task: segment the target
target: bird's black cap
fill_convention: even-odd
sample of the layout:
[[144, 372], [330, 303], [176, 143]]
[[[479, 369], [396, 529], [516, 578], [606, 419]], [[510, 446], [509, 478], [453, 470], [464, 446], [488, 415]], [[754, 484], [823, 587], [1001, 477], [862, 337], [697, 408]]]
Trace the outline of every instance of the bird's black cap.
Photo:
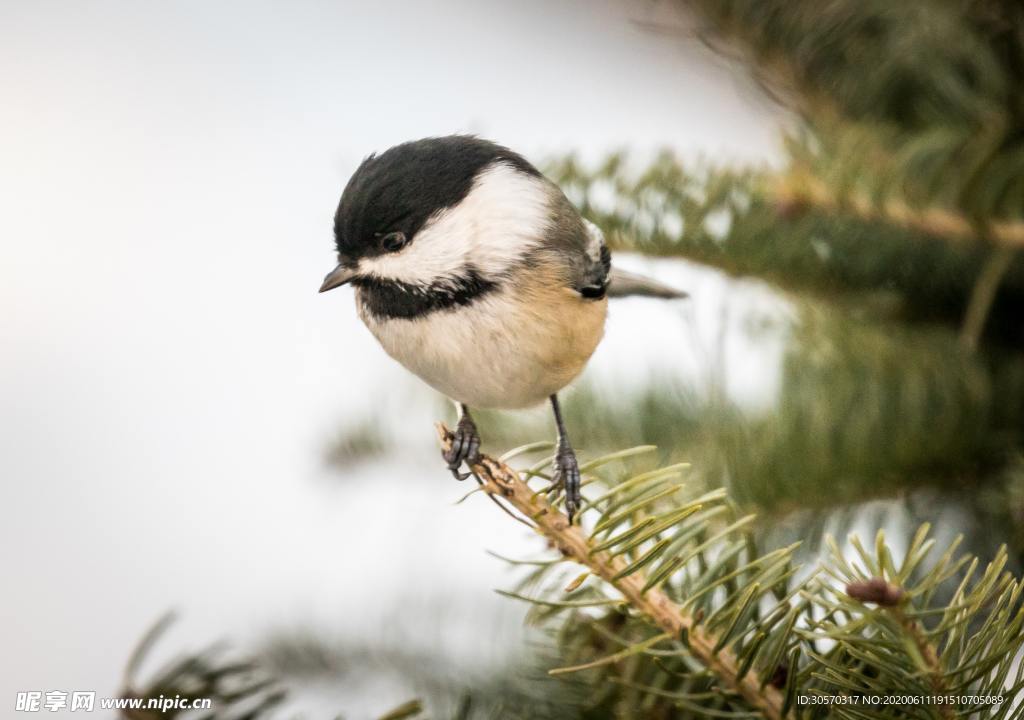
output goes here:
[[339, 257], [342, 261], [380, 254], [387, 250], [378, 242], [386, 233], [401, 232], [410, 240], [433, 213], [458, 204], [469, 193], [474, 179], [481, 170], [497, 162], [503, 162], [525, 173], [540, 176], [538, 170], [519, 154], [492, 142], [468, 135], [451, 135], [407, 142], [366, 158], [351, 177], [344, 190], [335, 216], [334, 233]]

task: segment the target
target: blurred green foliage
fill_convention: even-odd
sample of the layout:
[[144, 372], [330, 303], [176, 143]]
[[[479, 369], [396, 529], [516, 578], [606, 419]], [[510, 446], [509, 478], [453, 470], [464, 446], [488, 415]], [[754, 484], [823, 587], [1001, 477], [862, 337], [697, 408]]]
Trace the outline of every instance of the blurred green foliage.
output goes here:
[[896, 191], [915, 205], [951, 206], [981, 224], [997, 217], [1019, 220], [1024, 212], [1024, 178], [1019, 170], [1024, 159], [1024, 95], [1020, 91], [1024, 68], [1024, 5], [1014, 0], [916, 0], [896, 3], [885, 0], [837, 0], [823, 4], [814, 0], [683, 0], [697, 14], [703, 39], [716, 49], [737, 59], [785, 104], [799, 114], [813, 142], [807, 147], [835, 171], [826, 179], [838, 192], [855, 184], [870, 187], [886, 195]]

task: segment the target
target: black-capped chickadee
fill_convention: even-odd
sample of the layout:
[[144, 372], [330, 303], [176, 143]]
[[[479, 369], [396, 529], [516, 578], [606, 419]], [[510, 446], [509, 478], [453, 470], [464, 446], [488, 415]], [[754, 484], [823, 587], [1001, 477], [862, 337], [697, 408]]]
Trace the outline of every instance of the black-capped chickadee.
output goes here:
[[354, 284], [358, 314], [389, 355], [460, 406], [460, 417], [446, 461], [456, 477], [462, 462], [477, 458], [481, 441], [468, 407], [519, 409], [550, 399], [558, 429], [552, 480], [564, 490], [570, 522], [580, 506], [580, 471], [564, 425], [556, 394], [579, 374], [603, 335], [609, 294], [641, 294], [669, 297], [686, 296], [647, 279], [612, 270], [609, 250], [599, 229], [583, 219], [561, 191], [522, 156], [502, 146], [471, 136], [456, 135], [407, 142], [364, 160], [345, 186], [333, 223], [339, 265], [324, 278], [321, 293], [348, 283]]

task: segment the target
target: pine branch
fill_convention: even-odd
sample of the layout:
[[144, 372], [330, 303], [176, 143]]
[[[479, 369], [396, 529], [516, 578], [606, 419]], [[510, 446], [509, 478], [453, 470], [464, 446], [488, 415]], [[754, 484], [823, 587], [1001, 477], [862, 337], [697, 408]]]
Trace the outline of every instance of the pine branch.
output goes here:
[[[977, 225], [961, 214], [948, 209], [938, 207], [918, 208], [898, 199], [889, 198], [879, 202], [864, 194], [853, 193], [841, 195], [833, 191], [825, 182], [801, 172], [793, 172], [776, 182], [772, 191], [775, 200], [784, 210], [811, 209], [824, 213], [851, 214], [862, 220], [884, 222], [957, 244], [979, 242]], [[995, 221], [984, 231], [984, 240], [994, 245], [1012, 248], [1024, 247], [1024, 221]]]
[[[471, 468], [482, 489], [495, 503], [510, 504], [562, 557], [519, 565], [532, 568], [518, 591], [502, 594], [532, 604], [529, 619], [553, 630], [552, 618], [562, 615], [555, 645], [570, 662], [550, 674], [585, 672], [595, 692], [586, 709], [594, 717], [619, 717], [624, 710], [668, 718], [708, 715], [725, 717], [878, 719], [901, 720], [910, 717], [959, 717], [980, 710], [963, 697], [990, 697], [987, 718], [1007, 719], [1024, 686], [1024, 664], [1015, 663], [1024, 648], [1024, 585], [1007, 572], [1005, 547], [985, 566], [968, 554], [956, 558], [957, 540], [934, 562], [925, 562], [934, 548], [927, 523], [918, 529], [901, 560], [896, 560], [881, 531], [871, 553], [851, 534], [846, 552], [826, 537], [829, 553], [815, 570], [792, 563], [793, 546], [762, 553], [747, 529], [754, 516], [736, 518], [723, 491], [691, 497], [675, 481], [678, 465], [613, 478], [600, 468], [652, 450], [648, 447], [617, 452], [583, 463], [587, 498], [580, 519], [588, 531], [570, 524], [548, 499], [557, 489], [532, 489], [530, 480], [546, 478], [544, 461], [517, 473], [505, 461], [538, 448], [532, 443], [505, 454], [502, 460], [482, 456]], [[795, 701], [798, 696], [854, 696], [849, 704], [824, 706]], [[896, 695], [919, 698], [909, 705], [886, 704], [880, 698]], [[588, 571], [570, 579], [564, 560], [582, 564]], [[442, 447], [451, 444], [451, 431], [439, 424]]]
[[[791, 143], [792, 169], [781, 177], [765, 172], [740, 172], [682, 161], [666, 152], [639, 173], [630, 170], [623, 155], [612, 155], [599, 167], [586, 167], [570, 156], [548, 164], [546, 169], [588, 218], [604, 230], [615, 251], [632, 251], [654, 256], [683, 258], [720, 269], [735, 276], [758, 276], [798, 296], [812, 296], [852, 316], [930, 326], [940, 323], [959, 332], [972, 296], [993, 248], [1005, 247], [987, 234], [991, 229], [1001, 241], [1017, 244], [1024, 225], [979, 211], [988, 201], [971, 202], [976, 211], [953, 210], [956, 192], [906, 193], [905, 175], [924, 176], [912, 162], [912, 167], [872, 174], [876, 164], [864, 159], [878, 149], [860, 133], [850, 131], [851, 137], [816, 150], [812, 141]], [[1024, 265], [1018, 256], [1007, 264], [986, 317], [986, 345], [1013, 346], [1024, 344], [1018, 316], [1024, 297]], [[949, 188], [953, 183], [934, 181], [928, 187]], [[944, 166], [955, 166], [957, 157], [949, 157]], [[878, 209], [893, 209], [893, 219]]]
[[146, 680], [141, 679], [141, 667], [149, 658], [155, 645], [175, 619], [174, 613], [168, 613], [140, 638], [126, 665], [120, 698], [141, 701], [141, 708], [123, 708], [120, 716], [126, 720], [174, 720], [178, 718], [195, 717], [195, 711], [168, 707], [162, 703], [171, 699], [182, 698], [190, 702], [196, 700], [210, 700], [213, 706], [208, 714], [202, 716], [208, 720], [227, 720], [243, 716], [255, 720], [271, 718], [286, 698], [286, 691], [255, 662], [249, 659], [232, 659], [225, 656], [223, 646], [217, 645], [205, 650], [184, 655], [166, 662]]
[[787, 146], [794, 164], [775, 192], [785, 206], [806, 206], [826, 214], [847, 214], [959, 243], [970, 241], [1014, 247], [1024, 246], [1024, 208], [1021, 173], [1024, 162], [1024, 108], [1015, 89], [1024, 59], [1024, 37], [1017, 31], [1024, 16], [1020, 3], [1002, 0], [980, 3], [952, 3], [936, 0], [899, 4], [840, 0], [824, 5], [806, 0], [764, 0], [755, 4], [740, 0], [686, 0], [702, 21], [702, 36], [716, 51], [745, 58], [751, 74], [768, 87], [784, 88], [779, 98], [803, 116], [802, 128]]
[[[569, 524], [567, 516], [555, 508], [542, 493], [535, 492], [506, 464], [483, 454], [471, 467], [485, 493], [500, 502], [506, 501], [536, 525], [535, 529], [556, 546], [563, 555], [588, 568], [591, 572], [616, 588], [630, 605], [646, 616], [665, 632], [664, 638], [684, 638], [693, 656], [727, 686], [745, 699], [751, 706], [760, 710], [765, 718], [777, 720], [786, 716], [783, 711], [785, 699], [776, 687], [769, 686], [762, 688], [755, 676], [739, 672], [740, 663], [732, 651], [722, 648], [723, 639], [712, 634], [699, 625], [696, 618], [674, 602], [657, 587], [648, 587], [647, 577], [639, 570], [631, 572], [621, 556], [612, 556], [606, 551], [597, 550], [592, 538], [587, 536], [579, 526]], [[443, 424], [438, 424], [438, 432], [443, 449], [449, 449], [454, 434]]]

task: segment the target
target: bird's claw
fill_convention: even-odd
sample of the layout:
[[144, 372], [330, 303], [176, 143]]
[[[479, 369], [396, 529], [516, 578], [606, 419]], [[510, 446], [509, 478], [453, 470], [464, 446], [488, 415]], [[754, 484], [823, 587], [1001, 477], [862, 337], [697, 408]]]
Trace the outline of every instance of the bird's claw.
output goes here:
[[581, 477], [577, 459], [572, 447], [565, 443], [559, 443], [553, 462], [553, 469], [552, 484], [565, 493], [565, 508], [571, 525], [575, 515], [581, 507], [581, 495], [580, 491]]
[[463, 462], [470, 464], [479, 460], [480, 437], [475, 424], [468, 414], [464, 414], [458, 423], [453, 434], [452, 442], [448, 450], [444, 451], [442, 455], [454, 477], [460, 481], [464, 480], [469, 477], [471, 473], [460, 473], [459, 469]]

